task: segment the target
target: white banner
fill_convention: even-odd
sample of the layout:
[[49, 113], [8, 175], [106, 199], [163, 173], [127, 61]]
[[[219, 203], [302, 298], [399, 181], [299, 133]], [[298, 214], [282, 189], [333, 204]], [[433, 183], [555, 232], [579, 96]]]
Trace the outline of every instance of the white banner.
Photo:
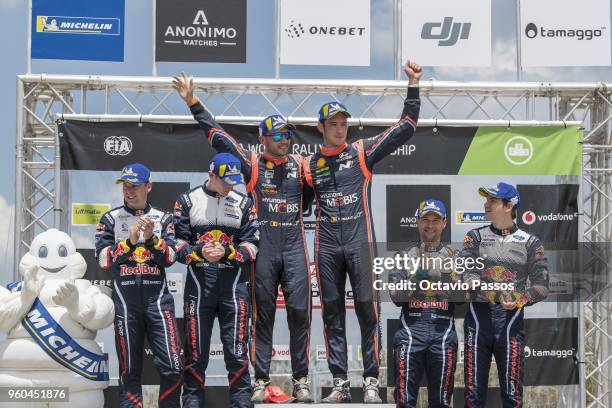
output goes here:
[[311, 0], [307, 1], [299, 0], [281, 0], [280, 45], [280, 64], [309, 65], [329, 65], [370, 66], [370, 0]]
[[402, 61], [410, 59], [427, 66], [491, 66], [491, 0], [431, 0], [423, 2], [419, 2], [412, 0], [402, 0], [401, 36], [402, 42]]
[[521, 50], [522, 66], [606, 66], [611, 64], [610, 19], [610, 0], [585, 0], [578, 2], [570, 0], [521, 0], [520, 7], [520, 17], [521, 23], [519, 29], [521, 41]]

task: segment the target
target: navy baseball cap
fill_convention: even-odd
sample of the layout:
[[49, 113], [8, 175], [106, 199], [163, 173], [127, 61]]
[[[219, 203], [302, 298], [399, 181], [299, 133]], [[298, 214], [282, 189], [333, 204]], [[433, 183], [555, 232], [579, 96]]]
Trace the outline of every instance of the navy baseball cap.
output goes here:
[[325, 104], [320, 108], [318, 116], [320, 122], [331, 118], [335, 116], [336, 114], [341, 113], [345, 114], [347, 117], [351, 117], [351, 116], [346, 107], [342, 104], [338, 102], [330, 102]]
[[262, 136], [276, 133], [282, 130], [294, 130], [295, 126], [287, 122], [285, 118], [280, 115], [271, 115], [262, 120], [259, 126], [259, 136]]
[[484, 197], [490, 197], [497, 198], [509, 201], [516, 207], [518, 207], [520, 202], [520, 196], [518, 190], [512, 185], [502, 182], [500, 182], [495, 185], [490, 187], [480, 187], [478, 190], [479, 194]]
[[421, 202], [418, 209], [417, 213], [419, 218], [423, 217], [426, 213], [435, 213], [442, 217], [442, 218], [446, 218], [446, 210], [444, 204], [440, 200], [432, 199], [428, 199]]
[[232, 187], [239, 184], [243, 184], [243, 180], [241, 172], [241, 165], [239, 159], [230, 153], [219, 153], [212, 158], [209, 169], [223, 181], [227, 185]]
[[122, 170], [119, 178], [115, 180], [117, 184], [124, 182], [128, 182], [135, 185], [138, 185], [149, 182], [150, 178], [150, 171], [145, 165], [138, 163], [134, 163], [125, 166]]

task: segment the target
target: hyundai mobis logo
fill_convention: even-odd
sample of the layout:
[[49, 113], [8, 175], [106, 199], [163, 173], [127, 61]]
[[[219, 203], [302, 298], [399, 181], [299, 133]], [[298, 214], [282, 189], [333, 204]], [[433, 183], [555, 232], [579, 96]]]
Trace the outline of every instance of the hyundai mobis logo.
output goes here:
[[588, 41], [601, 37], [606, 27], [594, 28], [555, 28], [540, 26], [538, 26], [534, 23], [528, 23], [525, 27], [524, 33], [527, 38], [532, 39], [537, 37], [544, 38], [569, 38], [581, 41], [585, 40]]
[[367, 27], [349, 26], [339, 26], [317, 25], [313, 25], [305, 27], [302, 23], [291, 20], [288, 26], [283, 29], [287, 37], [292, 38], [298, 38], [310, 35], [312, 36], [339, 37], [363, 37], [366, 33]]
[[453, 46], [460, 40], [467, 40], [469, 37], [472, 23], [453, 22], [453, 17], [444, 17], [443, 22], [428, 22], [423, 25], [420, 38], [428, 40], [430, 39], [434, 40], [438, 40], [438, 46]]

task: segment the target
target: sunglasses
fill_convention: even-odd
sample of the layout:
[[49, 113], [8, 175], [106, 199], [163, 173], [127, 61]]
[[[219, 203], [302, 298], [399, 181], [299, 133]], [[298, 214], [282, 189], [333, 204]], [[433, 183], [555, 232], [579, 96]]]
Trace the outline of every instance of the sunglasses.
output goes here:
[[278, 132], [271, 135], [266, 135], [267, 137], [271, 137], [274, 142], [279, 142], [283, 139], [290, 139], [291, 137], [291, 133], [290, 131], [286, 131], [284, 132]]

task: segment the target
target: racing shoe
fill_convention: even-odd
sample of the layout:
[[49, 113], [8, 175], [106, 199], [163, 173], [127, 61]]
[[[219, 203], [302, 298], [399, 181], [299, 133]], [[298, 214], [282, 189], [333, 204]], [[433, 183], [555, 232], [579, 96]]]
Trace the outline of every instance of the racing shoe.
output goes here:
[[251, 402], [258, 404], [263, 403], [266, 389], [270, 382], [269, 380], [257, 379], [254, 384], [252, 393]]
[[379, 380], [373, 377], [368, 377], [363, 380], [364, 401], [362, 401], [366, 404], [378, 404], [383, 403], [379, 395]]
[[341, 378], [334, 378], [333, 383], [333, 388], [330, 394], [325, 398], [320, 401], [323, 403], [351, 403], [350, 384], [350, 380], [344, 380]]
[[312, 396], [310, 390], [310, 382], [308, 377], [302, 377], [298, 379], [293, 379], [293, 395], [298, 403], [312, 403], [313, 401]]

